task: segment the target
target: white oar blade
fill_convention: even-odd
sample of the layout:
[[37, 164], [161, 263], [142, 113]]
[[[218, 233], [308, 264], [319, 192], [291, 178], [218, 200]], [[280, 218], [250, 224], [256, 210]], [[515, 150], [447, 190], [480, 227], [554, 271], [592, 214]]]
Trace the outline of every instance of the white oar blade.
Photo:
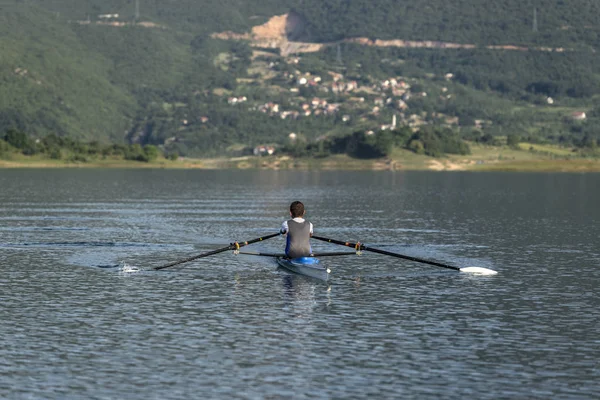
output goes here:
[[467, 267], [463, 268], [460, 268], [460, 272], [462, 272], [480, 275], [496, 275], [497, 271], [481, 267]]

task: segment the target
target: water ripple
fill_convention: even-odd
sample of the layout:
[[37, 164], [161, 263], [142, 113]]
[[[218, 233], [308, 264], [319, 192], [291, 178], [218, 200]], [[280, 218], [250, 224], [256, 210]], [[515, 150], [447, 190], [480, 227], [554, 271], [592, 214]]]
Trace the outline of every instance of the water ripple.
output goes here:
[[[598, 220], [598, 179], [591, 176], [403, 173], [280, 171], [10, 171], [0, 174], [1, 227], [0, 232], [0, 399], [189, 399], [336, 398], [501, 399], [590, 399], [600, 392], [600, 341], [598, 337], [600, 264]], [[151, 268], [272, 232], [286, 216], [290, 199], [305, 198], [316, 231], [343, 240], [358, 239], [378, 248], [461, 267], [475, 265], [499, 270], [498, 276], [479, 276], [365, 252], [362, 256], [323, 259], [333, 272], [329, 282], [314, 281], [279, 269], [274, 260], [223, 253], [156, 272]], [[282, 237], [254, 245], [249, 250], [280, 252], [286, 243]], [[341, 248], [318, 242], [313, 248], [325, 251]]]

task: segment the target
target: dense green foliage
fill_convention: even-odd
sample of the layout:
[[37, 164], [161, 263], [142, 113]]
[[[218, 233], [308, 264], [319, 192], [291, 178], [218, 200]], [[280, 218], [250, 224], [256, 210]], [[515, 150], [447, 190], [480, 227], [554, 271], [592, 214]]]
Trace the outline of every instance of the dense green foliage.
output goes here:
[[[156, 22], [179, 30], [200, 33], [210, 33], [225, 30], [231, 30], [239, 32], [247, 31], [251, 26], [263, 23], [273, 15], [286, 13], [295, 1], [277, 0], [265, 0], [255, 1], [233, 0], [139, 0], [139, 20]], [[98, 21], [101, 14], [119, 14], [119, 20], [130, 21], [135, 20], [135, 0], [0, 0], [0, 7], [7, 9], [25, 3], [45, 8], [59, 18], [66, 20], [85, 20]]]
[[0, 42], [2, 46], [2, 56], [0, 60], [0, 80], [2, 87], [0, 98], [0, 128], [12, 127], [38, 135], [53, 133], [81, 138], [93, 138], [118, 140], [129, 124], [129, 120], [135, 113], [135, 101], [127, 91], [112, 84], [107, 73], [109, 66], [106, 61], [84, 46], [70, 27], [58, 23], [47, 13], [35, 8], [24, 7], [16, 11], [3, 9], [0, 15]]
[[431, 127], [426, 127], [415, 132], [405, 127], [397, 130], [386, 130], [366, 135], [361, 130], [346, 136], [328, 138], [314, 143], [294, 143], [283, 148], [284, 152], [297, 157], [322, 157], [333, 154], [346, 154], [354, 158], [367, 159], [386, 157], [390, 155], [394, 147], [405, 148], [416, 153], [437, 157], [449, 154], [458, 154], [463, 155], [470, 154], [470, 148], [457, 133], [447, 128], [443, 129]]
[[126, 145], [119, 144], [103, 145], [96, 141], [84, 142], [51, 134], [37, 140], [32, 140], [27, 134], [10, 128], [0, 139], [0, 157], [4, 158], [19, 153], [29, 156], [40, 155], [44, 158], [74, 162], [86, 162], [99, 159], [120, 159], [147, 162], [156, 160], [160, 156], [160, 151], [156, 146], [150, 145], [141, 146], [140, 144]]
[[[437, 0], [302, 0], [294, 9], [307, 19], [307, 30], [312, 40], [325, 42], [351, 37], [363, 37], [385, 39], [433, 40], [438, 41], [489, 45], [494, 44], [539, 44], [558, 47], [585, 47], [599, 45], [597, 17], [600, 13], [600, 3], [594, 0], [537, 0], [533, 1], [511, 0], [499, 0], [492, 2], [472, 0], [455, 0], [451, 1]], [[534, 25], [534, 9], [537, 24]]]
[[[102, 147], [109, 143], [159, 146], [166, 154], [199, 155], [246, 154], [259, 144], [283, 145], [290, 154], [321, 156], [333, 153], [345, 153], [362, 158], [387, 156], [394, 145], [432, 156], [468, 152], [460, 137], [488, 144], [502, 143], [496, 137], [511, 137], [511, 147], [521, 138], [531, 142], [551, 142], [593, 149], [600, 139], [600, 105], [594, 96], [600, 91], [600, 56], [591, 50], [600, 44], [596, 22], [600, 3], [590, 0], [538, 0], [530, 2], [500, 0], [492, 4], [478, 1], [399, 0], [301, 0], [140, 0], [139, 20], [157, 23], [158, 27], [95, 25], [103, 13], [119, 13], [118, 21], [129, 23], [135, 19], [135, 0], [0, 0], [0, 131], [27, 132], [37, 146], [20, 147], [4, 142], [0, 151], [38, 152], [46, 137], [72, 139], [77, 143], [96, 142]], [[305, 24], [295, 31], [293, 37], [325, 42], [354, 37], [440, 41], [478, 44], [476, 49], [401, 49], [342, 44], [314, 54], [304, 54], [298, 67], [286, 64], [280, 57], [253, 59], [249, 43], [211, 39], [209, 34], [228, 30], [244, 33], [272, 16], [292, 10], [302, 16]], [[367, 87], [393, 76], [410, 81], [412, 93], [425, 92], [429, 96], [413, 96], [408, 102], [407, 116], [415, 115], [430, 127], [416, 130], [379, 131], [378, 126], [399, 112], [388, 104], [375, 114], [366, 105], [361, 108], [344, 97], [305, 86], [294, 96], [288, 90], [294, 83], [283, 76], [297, 69], [330, 79], [329, 71], [339, 72]], [[341, 107], [338, 114], [305, 118], [284, 118], [256, 111], [260, 105], [273, 102], [288, 110], [300, 111], [300, 104], [317, 96]], [[484, 47], [495, 44], [567, 48], [565, 52], [498, 50]], [[278, 74], [266, 80], [248, 68], [258, 60], [268, 65], [272, 59], [277, 61], [270, 71]], [[227, 104], [227, 96], [247, 96], [247, 104], [232, 106]], [[445, 117], [458, 117], [461, 126], [446, 129]], [[392, 96], [388, 91], [377, 94], [361, 94], [370, 105], [377, 96]], [[587, 120], [576, 121], [569, 116], [576, 111], [587, 111]], [[294, 131], [301, 139], [291, 144], [287, 136]], [[342, 122], [342, 115], [349, 115], [351, 123]], [[366, 130], [376, 130], [376, 135], [363, 135]], [[446, 73], [453, 73], [453, 79], [443, 79]], [[534, 7], [537, 20], [536, 30], [533, 23]], [[549, 96], [556, 105], [547, 104]]]

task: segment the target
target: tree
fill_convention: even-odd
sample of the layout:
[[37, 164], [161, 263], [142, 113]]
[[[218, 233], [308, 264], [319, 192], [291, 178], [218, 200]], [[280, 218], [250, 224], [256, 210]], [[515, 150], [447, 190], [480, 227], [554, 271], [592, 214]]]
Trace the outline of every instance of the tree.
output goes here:
[[11, 150], [11, 146], [6, 142], [4, 140], [0, 139], [0, 157], [7, 153], [9, 153]]
[[157, 159], [159, 155], [159, 151], [157, 147], [153, 145], [145, 145], [143, 149], [147, 161], [153, 161]]
[[352, 134], [346, 144], [346, 153], [351, 156], [364, 159], [377, 158], [387, 156], [391, 151], [393, 143], [393, 138], [389, 131], [381, 131], [371, 135], [368, 135], [361, 131], [359, 131]]
[[26, 149], [32, 146], [32, 142], [28, 136], [23, 132], [12, 129], [8, 129], [5, 135], [4, 139], [7, 143], [16, 148], [22, 150]]
[[508, 134], [507, 137], [507, 145], [512, 148], [518, 148], [520, 138], [518, 135], [514, 134]]

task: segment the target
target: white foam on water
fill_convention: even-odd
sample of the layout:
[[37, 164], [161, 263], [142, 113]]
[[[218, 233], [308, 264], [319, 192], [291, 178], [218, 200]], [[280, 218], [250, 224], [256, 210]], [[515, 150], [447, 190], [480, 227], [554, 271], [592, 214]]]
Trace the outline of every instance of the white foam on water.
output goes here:
[[124, 262], [120, 265], [120, 272], [123, 273], [132, 273], [139, 272], [140, 270], [140, 269], [134, 266], [131, 266]]

